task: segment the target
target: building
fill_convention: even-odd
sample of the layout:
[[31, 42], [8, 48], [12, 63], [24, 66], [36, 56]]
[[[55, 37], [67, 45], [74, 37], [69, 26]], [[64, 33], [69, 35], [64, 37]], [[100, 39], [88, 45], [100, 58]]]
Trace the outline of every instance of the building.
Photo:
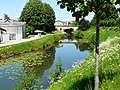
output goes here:
[[68, 24], [70, 23], [66, 21], [62, 21], [58, 20], [54, 22], [56, 23], [54, 24], [56, 29], [64, 32], [65, 29], [73, 29], [74, 31], [78, 29], [78, 26], [72, 26]]
[[6, 32], [6, 30], [2, 28], [0, 28], [0, 42], [4, 41], [3, 40], [2, 36], [3, 32]]
[[14, 20], [15, 21], [11, 20], [8, 21], [4, 20], [0, 20], [0, 41], [5, 42], [11, 40], [18, 40], [26, 37], [26, 23], [24, 22], [18, 22]]
[[58, 20], [56, 21], [55, 22], [55, 26], [68, 26], [68, 22], [66, 21], [62, 21]]

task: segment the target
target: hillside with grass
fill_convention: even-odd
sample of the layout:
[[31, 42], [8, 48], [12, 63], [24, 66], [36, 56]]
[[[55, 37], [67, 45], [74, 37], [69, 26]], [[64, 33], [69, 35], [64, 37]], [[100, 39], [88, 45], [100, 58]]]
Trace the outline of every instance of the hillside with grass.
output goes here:
[[[101, 27], [100, 30], [100, 48], [99, 71], [100, 86], [99, 87], [100, 90], [119, 90], [120, 88], [120, 30], [119, 28], [111, 27]], [[95, 74], [94, 76], [95, 68], [95, 61], [94, 56], [95, 58], [94, 52], [94, 50], [89, 57], [84, 62], [80, 63], [76, 66], [75, 67], [73, 71], [67, 73], [67, 75], [51, 85], [48, 89], [49, 90], [93, 90], [94, 88], [94, 80]], [[90, 40], [95, 39], [92, 37], [95, 37], [95, 28], [93, 27], [86, 31], [77, 31], [77, 32], [83, 33], [79, 35], [83, 35], [84, 38], [88, 38]]]

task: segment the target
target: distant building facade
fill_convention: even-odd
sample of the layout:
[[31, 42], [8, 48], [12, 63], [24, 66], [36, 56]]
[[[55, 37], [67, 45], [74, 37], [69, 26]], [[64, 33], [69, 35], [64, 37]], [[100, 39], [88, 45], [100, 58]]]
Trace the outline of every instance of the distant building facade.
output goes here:
[[68, 22], [66, 21], [62, 21], [58, 20], [56, 21], [55, 22], [55, 26], [68, 26]]
[[54, 22], [56, 23], [54, 24], [56, 29], [64, 32], [65, 29], [71, 29], [71, 27], [74, 31], [78, 29], [78, 26], [72, 26], [68, 24], [70, 23], [66, 21], [62, 21], [58, 20]]
[[26, 37], [26, 23], [24, 22], [20, 22], [13, 20], [5, 21], [7, 20], [0, 20], [0, 40], [1, 42], [5, 42], [11, 40], [16, 40], [21, 39]]

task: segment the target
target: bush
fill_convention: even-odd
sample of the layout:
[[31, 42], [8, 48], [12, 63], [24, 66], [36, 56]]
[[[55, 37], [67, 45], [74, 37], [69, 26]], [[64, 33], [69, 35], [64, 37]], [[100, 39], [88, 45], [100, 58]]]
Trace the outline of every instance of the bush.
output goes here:
[[27, 25], [26, 32], [30, 34], [35, 32], [33, 31], [35, 30], [33, 26], [31, 26]]
[[83, 32], [80, 30], [78, 30], [74, 32], [73, 35], [77, 38], [83, 38], [84, 36]]
[[61, 59], [59, 59], [58, 63], [57, 63], [55, 68], [50, 74], [48, 77], [48, 78], [50, 82], [50, 84], [51, 84], [58, 81], [58, 80], [64, 76], [65, 76], [66, 73], [64, 68], [63, 68]]
[[83, 18], [80, 20], [79, 30], [80, 28], [83, 32], [84, 31], [90, 28], [90, 26], [89, 21], [88, 21]]

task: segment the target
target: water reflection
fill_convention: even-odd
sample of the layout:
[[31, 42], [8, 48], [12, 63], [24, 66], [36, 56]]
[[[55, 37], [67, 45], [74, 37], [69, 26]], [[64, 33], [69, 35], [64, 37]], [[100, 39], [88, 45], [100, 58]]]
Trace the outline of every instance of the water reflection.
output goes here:
[[92, 52], [94, 48], [93, 44], [86, 40], [80, 39], [76, 39], [77, 41], [77, 43], [75, 43], [77, 49], [79, 49], [81, 51], [90, 50], [88, 51]]
[[[12, 81], [11, 85], [14, 84], [15, 86], [14, 85], [15, 89], [14, 87], [15, 90], [19, 90], [23, 89], [28, 90], [28, 88], [32, 90], [34, 89], [32, 88], [36, 88], [36, 84], [37, 85], [39, 80], [38, 79], [39, 77], [40, 79], [44, 72], [44, 71], [50, 68], [53, 63], [55, 54], [55, 47], [51, 46], [53, 47], [46, 48], [48, 49], [38, 51], [33, 53], [34, 52], [30, 53], [27, 53], [29, 54], [22, 55], [19, 57], [14, 58], [10, 58], [6, 60], [2, 61], [1, 60], [0, 67], [1, 65], [0, 70], [1, 71], [4, 73], [1, 73], [2, 79], [1, 77], [0, 83], [2, 83], [1, 80], [4, 79], [5, 79], [5, 83], [10, 82], [8, 81]], [[9, 87], [6, 88], [5, 84], [0, 84], [0, 88], [1, 86], [3, 90], [10, 90], [11, 87], [13, 90], [13, 86]], [[15, 84], [16, 82], [17, 80], [17, 84]], [[15, 68], [18, 67], [19, 69]], [[9, 62], [7, 63], [6, 61], [7, 61]], [[12, 77], [12, 78], [10, 77], [11, 75]], [[6, 73], [8, 74], [3, 74]], [[14, 78], [16, 79], [13, 79]]]
[[[88, 57], [90, 52], [89, 51], [89, 44], [83, 43], [80, 40], [79, 44], [78, 42], [72, 43], [58, 43], [48, 47], [44, 49], [38, 50], [40, 51], [36, 51], [22, 55], [15, 57], [10, 58], [5, 60], [1, 60], [0, 63], [0, 88], [3, 90], [11, 90], [11, 88], [15, 90], [21, 90], [23, 89], [28, 90], [32, 90], [36, 88], [41, 89], [41, 88], [45, 89], [49, 84], [46, 78], [49, 74], [50, 70], [53, 70], [55, 67], [60, 57], [62, 61], [64, 67], [70, 68], [77, 60], [84, 60]], [[41, 87], [41, 85], [43, 79], [44, 83], [44, 87]], [[67, 41], [71, 41], [73, 40], [69, 40]]]
[[55, 47], [51, 46], [53, 47], [47, 48], [49, 49], [44, 50], [41, 52], [37, 52], [35, 56], [34, 55], [33, 59], [26, 60], [23, 62], [23, 66], [27, 74], [28, 74], [37, 78], [39, 78], [43, 75], [44, 71], [50, 68], [53, 63], [55, 54]]

